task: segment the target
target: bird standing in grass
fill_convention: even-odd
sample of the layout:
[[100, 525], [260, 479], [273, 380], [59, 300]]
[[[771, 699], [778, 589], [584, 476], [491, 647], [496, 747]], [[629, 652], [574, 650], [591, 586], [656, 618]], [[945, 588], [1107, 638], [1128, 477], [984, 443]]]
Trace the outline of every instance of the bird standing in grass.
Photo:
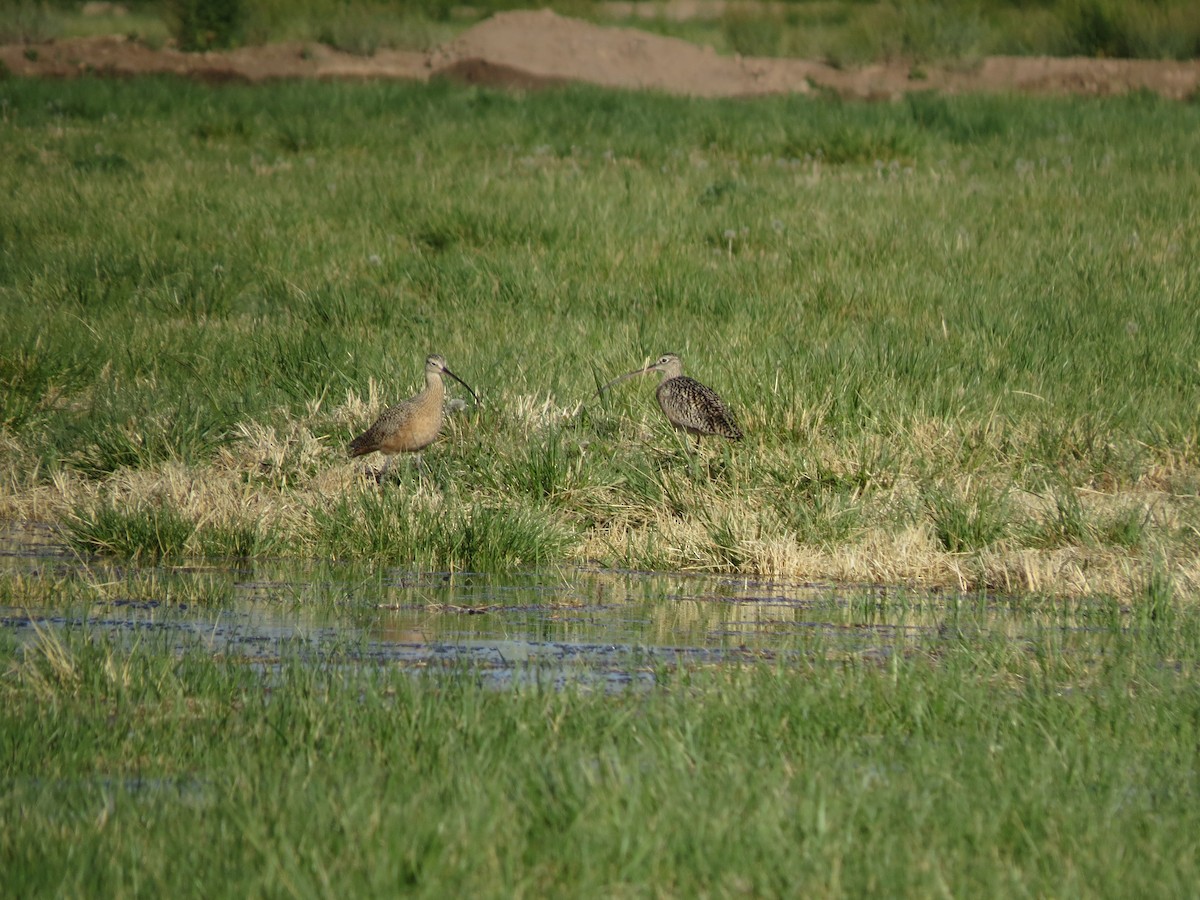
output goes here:
[[349, 456], [353, 458], [379, 451], [388, 458], [378, 477], [385, 475], [396, 454], [407, 452], [416, 453], [419, 467], [422, 450], [436, 440], [444, 423], [445, 412], [444, 408], [445, 388], [442, 375], [448, 375], [464, 386], [478, 404], [478, 397], [469, 385], [447, 368], [445, 360], [441, 355], [429, 355], [425, 364], [425, 388], [416, 395], [385, 410], [371, 427], [350, 442]]
[[702, 435], [717, 435], [736, 442], [744, 436], [727, 405], [712, 389], [690, 377], [684, 375], [681, 359], [675, 353], [667, 353], [660, 357], [655, 363], [612, 380], [599, 389], [598, 394], [628, 378], [653, 372], [662, 373], [662, 379], [656, 390], [656, 397], [665, 416], [674, 427], [690, 434], [698, 441]]

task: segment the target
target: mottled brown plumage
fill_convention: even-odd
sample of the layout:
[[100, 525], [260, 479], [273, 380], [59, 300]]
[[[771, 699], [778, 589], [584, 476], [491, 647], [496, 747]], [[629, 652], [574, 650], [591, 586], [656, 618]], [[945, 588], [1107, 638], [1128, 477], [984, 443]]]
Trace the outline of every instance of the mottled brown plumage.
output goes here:
[[600, 392], [625, 379], [655, 371], [662, 373], [662, 379], [656, 391], [657, 400], [668, 421], [676, 428], [685, 431], [698, 439], [703, 435], [716, 435], [735, 441], [742, 439], [743, 435], [727, 405], [711, 388], [683, 374], [682, 363], [677, 354], [669, 353], [664, 355], [654, 364], [618, 377], [600, 388]]
[[443, 424], [445, 388], [442, 378], [443, 373], [460, 382], [478, 403], [478, 398], [472, 388], [446, 367], [445, 359], [439, 355], [432, 355], [427, 358], [425, 366], [425, 388], [416, 395], [385, 410], [371, 427], [354, 439], [349, 446], [349, 454], [352, 458], [378, 451], [388, 457], [382, 472], [386, 472], [396, 454], [407, 452], [418, 453], [437, 439]]

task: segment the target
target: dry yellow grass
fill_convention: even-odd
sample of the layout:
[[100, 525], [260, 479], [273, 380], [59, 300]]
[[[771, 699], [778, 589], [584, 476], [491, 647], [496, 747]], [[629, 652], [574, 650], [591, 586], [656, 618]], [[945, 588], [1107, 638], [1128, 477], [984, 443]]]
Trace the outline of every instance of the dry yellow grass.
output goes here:
[[[1187, 473], [1186, 452], [1158, 461], [1139, 482], [1120, 490], [1076, 489], [1071, 493], [1085, 521], [1099, 521], [1133, 508], [1146, 521], [1149, 539], [1131, 550], [1088, 541], [1039, 548], [1006, 539], [965, 553], [945, 550], [927, 520], [903, 521], [896, 511], [922, 507], [922, 487], [917, 477], [894, 477], [857, 497], [860, 526], [839, 542], [806, 543], [780, 517], [763, 485], [731, 485], [696, 476], [683, 464], [659, 473], [683, 511], [641, 503], [612, 487], [588, 482], [571, 494], [568, 506], [546, 515], [588, 510], [569, 564], [621, 564], [623, 559], [655, 560], [660, 568], [683, 571], [720, 571], [812, 581], [881, 584], [1079, 596], [1102, 594], [1128, 599], [1139, 595], [1152, 564], [1168, 572], [1180, 597], [1200, 597], [1200, 564], [1192, 555], [1171, 553], [1170, 542], [1155, 536], [1191, 527], [1198, 499], [1161, 489]], [[381, 387], [372, 381], [363, 396], [351, 391], [339, 405], [311, 402], [305, 415], [278, 427], [247, 420], [207, 466], [191, 467], [172, 462], [92, 479], [63, 468], [43, 482], [19, 475], [20, 441], [0, 432], [0, 465], [4, 474], [0, 520], [64, 524], [79, 510], [103, 503], [134, 510], [148, 504], [168, 505], [196, 525], [243, 525], [274, 534], [290, 556], [313, 555], [313, 511], [339, 498], [383, 490], [416, 490], [421, 503], [435, 506], [445, 501], [436, 486], [423, 482], [378, 486], [364, 465], [350, 461], [341, 447], [320, 436], [334, 425], [350, 428], [369, 419], [388, 402]], [[579, 411], [551, 397], [522, 396], [507, 405], [507, 433], [515, 440], [537, 440]], [[930, 456], [951, 456], [960, 437], [942, 423], [924, 422], [912, 426], [906, 446]], [[832, 473], [850, 473], [858, 463], [812, 424], [805, 458]], [[939, 488], [953, 496], [970, 497], [984, 490], [1004, 491], [1011, 475], [965, 471], [959, 476], [942, 476]], [[1013, 489], [1005, 497], [1014, 520], [1037, 523], [1055, 516], [1055, 497]], [[482, 438], [453, 416], [439, 454]], [[625, 431], [661, 444], [665, 433], [652, 418], [625, 424]], [[459, 499], [507, 502], [495, 490], [458, 483]], [[916, 471], [916, 451], [895, 465], [899, 471]], [[740, 452], [770, 456], [783, 451], [750, 447]], [[589, 465], [585, 439], [575, 466]]]

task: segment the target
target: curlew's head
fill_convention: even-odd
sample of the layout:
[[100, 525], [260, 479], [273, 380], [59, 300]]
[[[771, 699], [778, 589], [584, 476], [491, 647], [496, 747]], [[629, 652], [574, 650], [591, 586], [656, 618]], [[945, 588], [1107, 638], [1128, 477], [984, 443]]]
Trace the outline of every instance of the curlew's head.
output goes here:
[[610, 381], [597, 390], [597, 396], [612, 386], [627, 379], [652, 372], [659, 372], [663, 374], [663, 380], [677, 377], [683, 374], [682, 362], [676, 354], [668, 353], [663, 355], [654, 363], [647, 366], [622, 375]]
[[679, 356], [673, 353], [665, 353], [653, 364], [645, 368], [645, 372], [657, 371], [663, 375], [663, 380], [669, 379], [681, 376], [683, 372], [682, 362]]
[[469, 385], [447, 367], [444, 357], [439, 354], [432, 354], [427, 357], [425, 365], [426, 380], [439, 379], [442, 374], [448, 375], [466, 388], [478, 405], [480, 399]]

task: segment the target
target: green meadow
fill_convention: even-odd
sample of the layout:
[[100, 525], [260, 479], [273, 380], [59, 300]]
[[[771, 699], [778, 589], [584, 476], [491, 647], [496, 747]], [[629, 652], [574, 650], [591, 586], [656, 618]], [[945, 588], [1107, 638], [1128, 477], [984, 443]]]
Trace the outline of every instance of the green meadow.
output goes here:
[[[76, 549], [138, 559], [328, 557], [429, 568], [490, 570], [575, 563], [1131, 598], [1150, 569], [1167, 573], [1182, 598], [1195, 596], [1199, 524], [1196, 407], [1200, 377], [1198, 107], [1140, 95], [1104, 100], [915, 96], [888, 106], [803, 98], [716, 102], [576, 89], [516, 95], [441, 84], [205, 86], [172, 80], [40, 82], [0, 81], [3, 216], [0, 261], [0, 518], [52, 523]], [[422, 466], [400, 459], [382, 486], [372, 476], [383, 460], [349, 461], [345, 446], [383, 407], [415, 392], [427, 353], [438, 352], [483, 398], [455, 413]], [[712, 439], [693, 458], [659, 413], [650, 376], [596, 397], [596, 386], [669, 350], [726, 399], [747, 435], [739, 445]]]
[[607, 693], [594, 686], [488, 688], [469, 666], [417, 673], [364, 661], [354, 646], [313, 656], [299, 645], [264, 667], [199, 648], [180, 652], [173, 636], [41, 627], [20, 646], [6, 633], [0, 695], [0, 857], [11, 896], [482, 896], [690, 897], [695, 896], [1190, 896], [1199, 877], [1196, 748], [1200, 735], [1200, 620], [1193, 609], [1176, 613], [1160, 592], [1154, 613], [1127, 619], [1112, 607], [1050, 609], [1016, 616], [1022, 639], [988, 630], [983, 598], [947, 611], [943, 635], [903, 639], [887, 657], [831, 653], [817, 634], [789, 645], [801, 661], [655, 670], [655, 686]]
[[[797, 96], [723, 103], [575, 88], [528, 94], [439, 85], [300, 83], [208, 86], [174, 80], [0, 81], [0, 524], [45, 527], [73, 556], [0, 572], [4, 608], [54, 611], [6, 627], [0, 639], [0, 870], [17, 896], [732, 896], [1188, 896], [1196, 885], [1200, 490], [1200, 107], [1139, 95], [1101, 100], [915, 96], [885, 106]], [[841, 653], [813, 634], [783, 636], [762, 661], [653, 668], [653, 686], [606, 692], [593, 684], [489, 689], [469, 666], [420, 672], [372, 662], [354, 647], [256, 664], [163, 637], [86, 624], [93, 610], [161, 600], [221, 612], [230, 601], [217, 573], [267, 560], [354, 567], [357, 589], [295, 600], [344, 623], [374, 622], [384, 572], [568, 572], [577, 566], [931, 588], [948, 597], [942, 621], [877, 653]], [[345, 445], [386, 406], [418, 390], [425, 355], [438, 352], [483, 398], [452, 412], [440, 442], [377, 481], [381, 459], [349, 460]], [[728, 402], [747, 437], [738, 444], [709, 440], [694, 455], [657, 410], [651, 378], [630, 380], [597, 398], [597, 386], [670, 350]], [[904, 619], [865, 600], [834, 623], [842, 631]], [[997, 604], [1013, 611], [1011, 630], [987, 617]]]

